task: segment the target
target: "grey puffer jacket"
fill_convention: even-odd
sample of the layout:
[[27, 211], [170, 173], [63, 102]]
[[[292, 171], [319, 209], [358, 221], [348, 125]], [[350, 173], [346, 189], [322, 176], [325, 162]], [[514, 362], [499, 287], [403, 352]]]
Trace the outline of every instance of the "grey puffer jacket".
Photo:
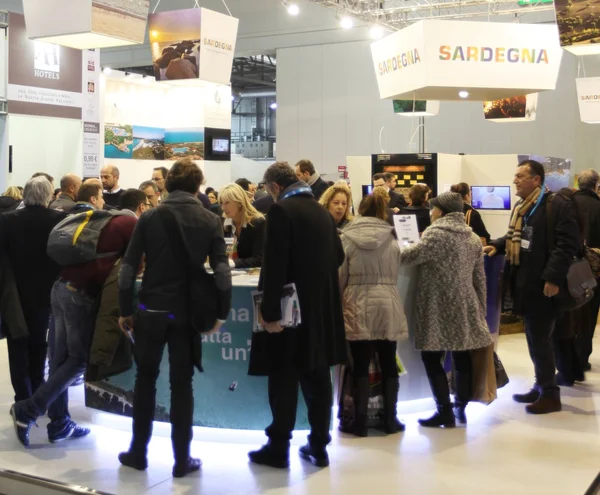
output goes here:
[[346, 335], [347, 340], [353, 341], [364, 340], [405, 340], [408, 336], [408, 327], [401, 300], [397, 288], [400, 249], [396, 240], [392, 233], [393, 228], [385, 221], [370, 217], [359, 217], [345, 228], [341, 237], [346, 256], [345, 260], [340, 270], [340, 288], [342, 296]]
[[460, 351], [477, 349], [488, 346], [492, 341], [485, 318], [486, 314], [486, 283], [481, 242], [478, 236], [466, 225], [463, 213], [452, 213], [438, 220], [425, 231], [419, 243], [403, 249], [400, 259], [403, 264], [419, 266], [416, 300], [416, 322], [415, 345], [416, 349], [426, 351]]

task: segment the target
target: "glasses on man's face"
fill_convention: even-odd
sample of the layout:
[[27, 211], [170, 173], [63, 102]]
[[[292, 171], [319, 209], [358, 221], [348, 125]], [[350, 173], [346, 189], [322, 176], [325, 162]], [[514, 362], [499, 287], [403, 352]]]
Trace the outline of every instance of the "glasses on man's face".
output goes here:
[[165, 179], [162, 178], [152, 178], [152, 181], [157, 182], [159, 182]]

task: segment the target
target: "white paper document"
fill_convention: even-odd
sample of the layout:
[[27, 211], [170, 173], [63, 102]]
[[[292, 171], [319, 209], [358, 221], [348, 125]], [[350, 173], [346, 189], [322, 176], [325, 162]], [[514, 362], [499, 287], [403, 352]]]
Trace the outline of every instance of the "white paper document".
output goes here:
[[400, 248], [402, 249], [411, 245], [418, 243], [420, 239], [416, 217], [415, 215], [393, 215], [394, 222], [394, 226]]
[[[295, 284], [289, 284], [284, 286], [283, 295], [281, 301], [281, 310], [282, 318], [280, 321], [280, 325], [285, 328], [294, 328], [302, 323], [299, 300]], [[252, 291], [253, 305], [254, 310], [253, 329], [254, 332], [264, 331], [263, 322], [260, 306], [263, 300], [263, 293], [259, 291]]]

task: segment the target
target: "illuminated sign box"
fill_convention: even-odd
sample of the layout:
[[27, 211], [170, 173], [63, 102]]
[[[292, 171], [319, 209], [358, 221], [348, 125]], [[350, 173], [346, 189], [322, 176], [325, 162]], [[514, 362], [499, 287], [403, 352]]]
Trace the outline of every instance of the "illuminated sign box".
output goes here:
[[562, 55], [556, 25], [469, 22], [438, 20], [423, 20], [373, 43], [371, 49], [381, 99], [456, 100], [467, 98], [471, 100], [488, 101], [555, 89]]
[[483, 102], [483, 108], [485, 120], [487, 121], [499, 123], [530, 122], [535, 121], [537, 111], [538, 93], [533, 94], [511, 97], [493, 101], [487, 101]]

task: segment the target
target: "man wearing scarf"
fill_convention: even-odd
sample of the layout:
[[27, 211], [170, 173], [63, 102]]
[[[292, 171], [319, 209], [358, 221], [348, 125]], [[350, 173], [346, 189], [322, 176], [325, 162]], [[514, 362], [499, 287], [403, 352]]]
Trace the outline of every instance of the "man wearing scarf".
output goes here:
[[[267, 189], [275, 201], [268, 211], [263, 263], [259, 288], [264, 291], [261, 311], [266, 331], [254, 333], [251, 347], [249, 374], [268, 376], [268, 391], [273, 420], [266, 430], [269, 442], [259, 450], [248, 453], [252, 462], [279, 468], [288, 468], [290, 441], [295, 424], [299, 385], [306, 401], [311, 429], [307, 445], [300, 449], [299, 456], [319, 467], [326, 467], [329, 463], [326, 447], [331, 440], [330, 431], [332, 404], [332, 386], [329, 367], [346, 361], [346, 347], [344, 323], [339, 290], [338, 269], [343, 264], [344, 252], [333, 217], [314, 198], [310, 186], [297, 179], [293, 168], [286, 163], [276, 163], [266, 170], [264, 177]], [[297, 287], [301, 324], [294, 328], [282, 328], [279, 322], [282, 318], [281, 302], [284, 286], [293, 283]]]
[[557, 194], [551, 202], [551, 223], [554, 230], [555, 243], [551, 249], [548, 240], [548, 218], [547, 201], [551, 194], [544, 188], [545, 174], [543, 165], [533, 160], [527, 160], [518, 166], [514, 181], [517, 196], [521, 198], [513, 210], [507, 234], [484, 248], [484, 252], [490, 256], [498, 254], [506, 256], [507, 266], [506, 270], [508, 285], [513, 303], [513, 313], [523, 316], [528, 347], [535, 371], [535, 385], [527, 394], [514, 394], [513, 398], [516, 402], [528, 404], [525, 409], [532, 414], [546, 414], [561, 410], [560, 390], [556, 383], [555, 364], [552, 337], [559, 312], [557, 300], [566, 289], [566, 280], [568, 269], [580, 246], [580, 236], [574, 206], [571, 202]]

